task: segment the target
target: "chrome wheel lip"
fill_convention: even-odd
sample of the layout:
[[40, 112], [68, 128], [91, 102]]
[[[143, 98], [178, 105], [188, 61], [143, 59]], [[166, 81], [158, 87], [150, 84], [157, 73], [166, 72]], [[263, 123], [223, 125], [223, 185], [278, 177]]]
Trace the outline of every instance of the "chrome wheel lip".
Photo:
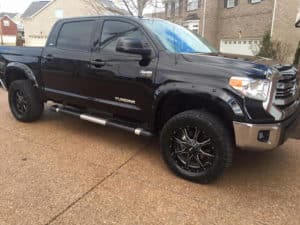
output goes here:
[[[206, 132], [198, 126], [188, 126], [174, 130], [170, 140], [170, 146], [169, 150], [173, 159], [180, 168], [185, 170], [189, 172], [199, 173], [207, 170], [213, 166], [215, 162], [217, 157], [216, 151], [216, 146], [215, 142], [212, 137], [207, 136], [207, 132]], [[180, 137], [177, 135], [180, 134]]]

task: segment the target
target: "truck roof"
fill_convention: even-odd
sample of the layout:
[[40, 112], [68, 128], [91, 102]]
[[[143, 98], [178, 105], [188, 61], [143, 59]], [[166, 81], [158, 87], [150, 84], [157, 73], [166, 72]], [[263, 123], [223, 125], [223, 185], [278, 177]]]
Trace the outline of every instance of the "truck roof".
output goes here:
[[139, 22], [144, 19], [155, 20], [161, 20], [163, 19], [155, 18], [142, 17], [134, 16], [128, 16], [112, 15], [108, 15], [106, 16], [87, 16], [75, 17], [71, 17], [58, 20], [61, 21], [67, 21], [82, 20], [95, 19], [99, 18], [106, 19], [129, 19], [134, 21]]

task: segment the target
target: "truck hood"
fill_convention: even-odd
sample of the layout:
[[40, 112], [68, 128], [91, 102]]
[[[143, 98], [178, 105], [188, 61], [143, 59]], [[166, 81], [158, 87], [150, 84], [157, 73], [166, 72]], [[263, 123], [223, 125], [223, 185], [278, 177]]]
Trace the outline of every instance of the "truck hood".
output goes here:
[[235, 76], [250, 77], [264, 79], [268, 71], [272, 68], [269, 64], [270, 64], [270, 60], [264, 58], [250, 57], [246, 58], [242, 58], [236, 55], [212, 54], [182, 54], [181, 56], [186, 63], [190, 64], [191, 67], [199, 67], [199, 69], [203, 70], [203, 68], [207, 68], [207, 71], [214, 71], [215, 75], [219, 74], [220, 75], [227, 77]]

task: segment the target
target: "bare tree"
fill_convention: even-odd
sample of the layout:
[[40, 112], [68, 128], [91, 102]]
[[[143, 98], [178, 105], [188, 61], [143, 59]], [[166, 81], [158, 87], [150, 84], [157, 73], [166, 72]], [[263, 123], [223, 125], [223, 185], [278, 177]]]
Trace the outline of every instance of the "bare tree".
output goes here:
[[96, 14], [101, 14], [107, 10], [111, 12], [112, 13], [120, 14], [124, 14], [121, 9], [116, 6], [114, 7], [106, 7], [106, 5], [102, 3], [101, 4], [101, 0], [84, 0], [91, 9], [91, 13]]
[[131, 15], [143, 16], [144, 10], [147, 8], [145, 7], [150, 7], [154, 8], [157, 7], [157, 3], [162, 1], [160, 0], [121, 0], [122, 3], [129, 13]]
[[[150, 8], [154, 9], [158, 8], [158, 3], [160, 3], [164, 0], [115, 0], [114, 2], [116, 6], [119, 6], [127, 11], [131, 15], [143, 16], [144, 10], [148, 7], [152, 7]], [[103, 13], [104, 9], [106, 9], [102, 3], [101, 5], [101, 0], [84, 0], [91, 9], [92, 14], [99, 14]], [[109, 8], [108, 10], [115, 13], [122, 14], [123, 14], [122, 10], [115, 8]]]

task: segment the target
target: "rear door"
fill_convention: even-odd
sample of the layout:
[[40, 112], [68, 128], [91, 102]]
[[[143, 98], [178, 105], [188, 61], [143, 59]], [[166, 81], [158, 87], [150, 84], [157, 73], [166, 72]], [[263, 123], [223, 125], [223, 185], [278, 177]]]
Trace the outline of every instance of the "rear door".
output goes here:
[[88, 102], [88, 97], [83, 95], [84, 89], [86, 88], [82, 82], [81, 77], [85, 77], [89, 71], [91, 52], [94, 34], [97, 29], [97, 21], [92, 19], [81, 19], [77, 21], [64, 21], [57, 30], [56, 39], [50, 41], [45, 48], [42, 57], [41, 71], [48, 99], [50, 99], [61, 102], [65, 104], [84, 105]]

